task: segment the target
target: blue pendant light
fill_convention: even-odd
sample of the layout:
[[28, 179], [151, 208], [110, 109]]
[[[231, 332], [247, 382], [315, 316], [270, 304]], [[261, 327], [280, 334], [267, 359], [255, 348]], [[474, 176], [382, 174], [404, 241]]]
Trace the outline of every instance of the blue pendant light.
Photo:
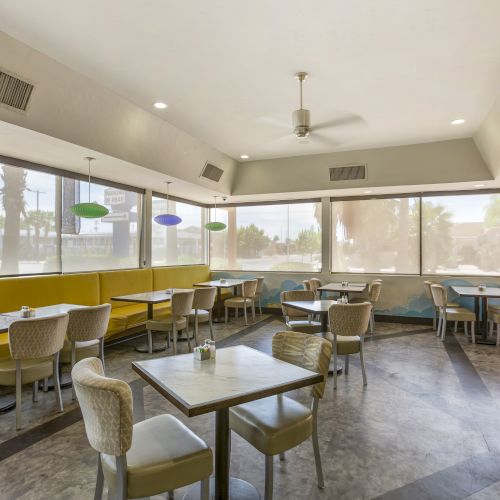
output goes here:
[[169, 189], [170, 182], [166, 182], [167, 186], [167, 213], [158, 215], [154, 217], [154, 221], [160, 225], [169, 226], [173, 226], [177, 225], [182, 222], [182, 219], [178, 216], [174, 214], [169, 214], [168, 211]]
[[[221, 231], [225, 229], [226, 229], [226, 224], [222, 222], [217, 222], [216, 220], [205, 224], [205, 228], [210, 231]], [[214, 196], [214, 219], [216, 219], [216, 213], [217, 207], [216, 202], [217, 196]]]
[[79, 203], [74, 205], [69, 208], [77, 217], [92, 219], [101, 218], [107, 215], [110, 211], [104, 206], [90, 201], [90, 187], [91, 183], [90, 168], [90, 162], [96, 159], [92, 157], [85, 157], [86, 160], [88, 160], [88, 173], [89, 195], [89, 199], [88, 203]]

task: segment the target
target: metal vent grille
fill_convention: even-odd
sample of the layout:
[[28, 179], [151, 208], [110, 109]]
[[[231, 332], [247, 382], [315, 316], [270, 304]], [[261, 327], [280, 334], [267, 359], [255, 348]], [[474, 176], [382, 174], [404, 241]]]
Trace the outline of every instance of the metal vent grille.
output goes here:
[[223, 170], [216, 166], [207, 162], [204, 167], [200, 175], [200, 176], [208, 179], [212, 181], [219, 182], [220, 179], [224, 172]]
[[0, 72], [0, 103], [7, 105], [16, 109], [25, 111], [33, 89], [33, 85], [20, 79], [1, 71]]
[[360, 180], [366, 178], [366, 165], [350, 165], [352, 166], [333, 167], [329, 169], [330, 173], [330, 181], [337, 181]]

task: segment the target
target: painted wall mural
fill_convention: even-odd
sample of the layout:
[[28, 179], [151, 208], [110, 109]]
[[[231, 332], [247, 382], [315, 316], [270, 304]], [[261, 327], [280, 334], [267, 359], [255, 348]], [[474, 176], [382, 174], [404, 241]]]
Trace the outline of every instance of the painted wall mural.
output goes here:
[[[488, 287], [500, 287], [500, 278], [432, 276], [404, 276], [382, 275], [383, 283], [380, 299], [374, 312], [379, 315], [426, 318], [431, 318], [433, 314], [433, 307], [431, 301], [426, 297], [423, 281], [428, 280], [436, 281], [448, 287], [452, 285], [472, 286], [485, 283]], [[262, 306], [280, 308], [280, 292], [289, 290], [302, 289], [302, 280], [314, 277], [310, 274], [284, 273], [273, 273], [227, 272], [212, 272], [215, 278], [246, 278], [250, 279], [259, 276], [265, 277], [262, 301]], [[380, 275], [343, 275], [319, 274], [314, 276], [319, 278], [323, 284], [334, 282], [347, 281], [369, 283], [372, 279], [380, 278]], [[470, 298], [460, 298], [450, 290], [448, 299], [470, 309], [474, 309], [474, 300]], [[500, 303], [500, 301], [491, 301], [491, 303]]]

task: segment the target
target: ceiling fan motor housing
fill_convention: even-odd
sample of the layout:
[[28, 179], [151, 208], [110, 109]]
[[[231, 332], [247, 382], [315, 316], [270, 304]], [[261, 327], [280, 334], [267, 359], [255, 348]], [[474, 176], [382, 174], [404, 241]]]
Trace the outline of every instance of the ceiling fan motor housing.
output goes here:
[[293, 123], [294, 129], [294, 133], [297, 137], [302, 138], [308, 136], [310, 131], [310, 111], [306, 109], [301, 109], [293, 111], [292, 116]]

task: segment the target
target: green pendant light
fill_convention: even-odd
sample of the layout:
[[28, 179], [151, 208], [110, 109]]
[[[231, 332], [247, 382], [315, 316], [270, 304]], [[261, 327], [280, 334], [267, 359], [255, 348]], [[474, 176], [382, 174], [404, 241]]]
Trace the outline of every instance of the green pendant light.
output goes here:
[[89, 203], [79, 203], [74, 205], [69, 208], [76, 216], [83, 218], [93, 219], [97, 218], [101, 218], [107, 215], [110, 211], [104, 206], [90, 201], [90, 191], [91, 181], [90, 168], [91, 161], [96, 159], [92, 157], [84, 157], [88, 162], [88, 183]]
[[[226, 224], [221, 222], [217, 222], [216, 220], [205, 224], [205, 228], [210, 231], [221, 231], [225, 229], [226, 228]], [[214, 196], [214, 219], [216, 219], [216, 213], [217, 207], [216, 202], [217, 196]]]

